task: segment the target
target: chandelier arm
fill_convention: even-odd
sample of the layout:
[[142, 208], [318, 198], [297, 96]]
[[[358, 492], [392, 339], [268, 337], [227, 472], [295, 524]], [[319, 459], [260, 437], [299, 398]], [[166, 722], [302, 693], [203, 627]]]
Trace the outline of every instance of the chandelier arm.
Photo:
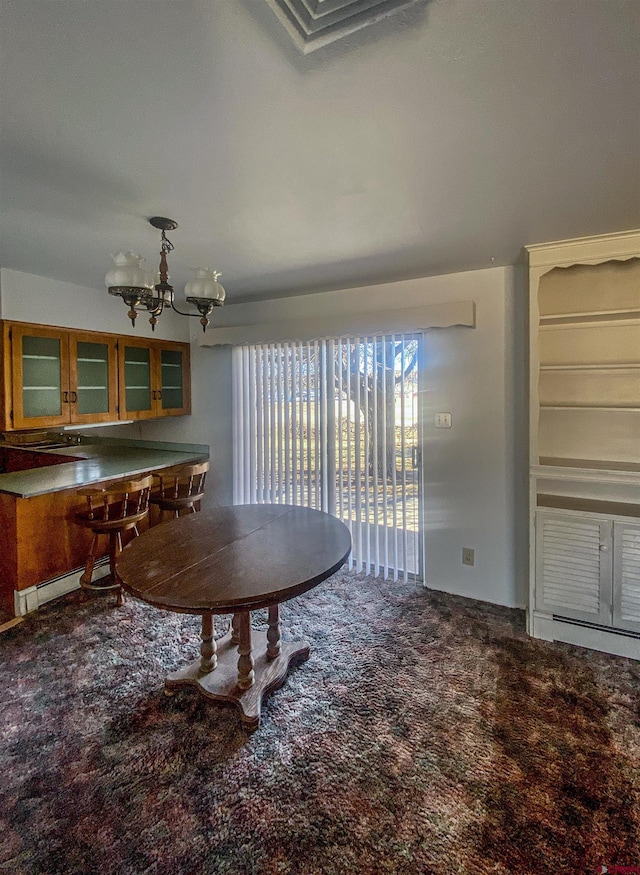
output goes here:
[[149, 298], [146, 308], [149, 313], [155, 316], [161, 315], [166, 305], [164, 298], [158, 297], [154, 297], [150, 299]]
[[129, 305], [131, 308], [138, 312], [147, 312], [151, 309], [150, 308], [149, 304], [143, 304], [139, 305]]
[[[202, 313], [194, 313], [184, 312], [178, 309], [174, 302], [170, 304], [170, 305], [173, 310], [180, 315], [189, 317], [198, 318]], [[207, 316], [213, 309], [214, 304], [211, 304], [210, 308], [207, 308]]]

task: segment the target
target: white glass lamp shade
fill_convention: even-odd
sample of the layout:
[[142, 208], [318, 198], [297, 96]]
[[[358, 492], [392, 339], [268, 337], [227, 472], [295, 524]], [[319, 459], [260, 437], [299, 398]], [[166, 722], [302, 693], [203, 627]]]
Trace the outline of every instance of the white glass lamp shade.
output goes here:
[[220, 273], [210, 268], [197, 268], [192, 270], [193, 278], [185, 285], [185, 296], [187, 300], [192, 299], [206, 299], [217, 305], [222, 305], [225, 299], [226, 293], [222, 285], [217, 281]]
[[116, 265], [106, 274], [105, 283], [108, 288], [121, 287], [145, 289], [152, 291], [154, 281], [153, 272], [147, 268], [145, 258], [131, 251], [117, 253], [113, 258]]

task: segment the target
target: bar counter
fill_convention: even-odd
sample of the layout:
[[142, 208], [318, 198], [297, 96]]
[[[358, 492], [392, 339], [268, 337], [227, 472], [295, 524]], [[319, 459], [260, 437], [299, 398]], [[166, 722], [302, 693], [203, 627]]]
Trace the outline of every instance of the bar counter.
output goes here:
[[19, 616], [36, 609], [46, 601], [78, 586], [76, 579], [89, 551], [91, 533], [73, 523], [74, 510], [87, 500], [76, 495], [79, 488], [119, 479], [128, 479], [177, 465], [206, 460], [209, 455], [209, 446], [84, 437], [80, 443], [66, 443], [63, 435], [64, 447], [52, 440], [46, 445], [24, 447], [0, 441], [0, 455], [7, 470], [0, 474], [0, 609], [10, 615]]
[[163, 442], [125, 441], [106, 440], [54, 448], [41, 448], [27, 451], [54, 457], [73, 457], [72, 461], [19, 471], [0, 474], [0, 493], [25, 498], [68, 490], [117, 479], [136, 476], [176, 465], [208, 459], [209, 449], [206, 445], [171, 444]]

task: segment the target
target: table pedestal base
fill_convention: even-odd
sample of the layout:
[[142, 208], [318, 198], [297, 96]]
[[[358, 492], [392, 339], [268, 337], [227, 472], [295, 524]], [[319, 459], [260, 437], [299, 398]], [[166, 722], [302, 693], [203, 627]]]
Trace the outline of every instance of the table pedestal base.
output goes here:
[[309, 658], [310, 650], [309, 644], [303, 641], [280, 642], [280, 654], [271, 660], [267, 658], [267, 632], [251, 630], [252, 655], [254, 660], [254, 683], [247, 689], [238, 688], [238, 647], [232, 640], [232, 631], [217, 641], [217, 666], [206, 674], [201, 671], [202, 659], [198, 659], [186, 666], [168, 675], [165, 681], [165, 691], [169, 696], [180, 686], [194, 686], [204, 697], [217, 701], [230, 703], [240, 708], [243, 725], [251, 731], [259, 727], [262, 699], [265, 694], [283, 685], [290, 665], [305, 661]]

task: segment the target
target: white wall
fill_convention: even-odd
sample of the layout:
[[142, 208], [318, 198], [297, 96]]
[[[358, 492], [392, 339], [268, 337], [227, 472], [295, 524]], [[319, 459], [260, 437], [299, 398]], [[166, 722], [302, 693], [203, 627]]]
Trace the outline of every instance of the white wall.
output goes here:
[[[142, 336], [152, 336], [146, 313], [139, 313], [134, 329], [127, 316], [127, 307], [122, 300], [108, 294], [106, 287], [100, 290], [73, 285], [68, 283], [4, 268], [0, 269], [0, 317], [7, 320]], [[169, 311], [161, 317], [153, 335], [161, 339], [189, 341], [189, 322]]]
[[[466, 290], [476, 302], [476, 329], [453, 328], [428, 332], [424, 436], [425, 494], [425, 580], [429, 587], [510, 606], [526, 606], [525, 554], [526, 532], [526, 425], [524, 419], [524, 324], [517, 296], [522, 297], [522, 284], [514, 269], [496, 269], [434, 279], [440, 293], [455, 296]], [[434, 413], [439, 411], [452, 413], [452, 429], [434, 429]], [[463, 546], [475, 549], [475, 566], [462, 566], [461, 556]]]
[[[524, 287], [522, 271], [513, 267], [492, 269], [245, 304], [227, 306], [215, 317], [218, 325], [246, 325], [292, 320], [312, 321], [328, 313], [343, 314], [466, 300], [476, 301], [476, 328], [433, 329], [427, 333], [427, 385], [424, 423], [426, 582], [429, 587], [510, 606], [525, 606], [526, 468]], [[448, 431], [432, 427], [435, 411], [451, 412], [453, 427]], [[462, 547], [475, 549], [475, 566], [461, 565]], [[227, 413], [221, 405], [216, 414], [223, 418]]]
[[[322, 313], [359, 312], [460, 300], [475, 300], [477, 328], [434, 329], [428, 332], [427, 391], [425, 401], [425, 449], [426, 499], [425, 506], [426, 582], [429, 587], [510, 606], [525, 606], [526, 519], [525, 378], [524, 290], [522, 272], [514, 267], [493, 269], [226, 307], [213, 313], [215, 322], [230, 325], [262, 320], [274, 322], [281, 318], [315, 318]], [[119, 426], [99, 430], [113, 435], [210, 444], [212, 459], [210, 504], [228, 504], [232, 498], [231, 353], [229, 347], [200, 348], [192, 341], [192, 416], [163, 421]], [[132, 334], [123, 304], [105, 293], [2, 270], [2, 317]], [[176, 335], [158, 334], [184, 340], [189, 327], [199, 339], [198, 322], [174, 316]], [[433, 414], [437, 411], [451, 411], [453, 426], [449, 431], [433, 429]], [[462, 546], [475, 548], [475, 567], [461, 565]], [[175, 330], [167, 313], [162, 331]]]

